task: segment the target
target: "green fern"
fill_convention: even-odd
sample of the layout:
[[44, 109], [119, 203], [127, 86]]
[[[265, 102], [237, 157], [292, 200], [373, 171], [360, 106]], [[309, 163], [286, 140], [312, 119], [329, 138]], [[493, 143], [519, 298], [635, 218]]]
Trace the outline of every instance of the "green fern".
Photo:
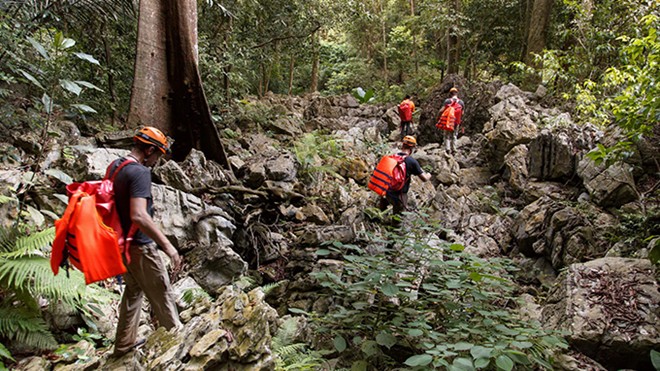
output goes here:
[[0, 333], [4, 338], [15, 341], [24, 345], [41, 349], [51, 349], [57, 346], [57, 342], [49, 330], [47, 325], [39, 313], [20, 307], [13, 306], [11, 307], [0, 307]]
[[306, 344], [302, 343], [292, 343], [298, 330], [298, 323], [296, 318], [291, 317], [284, 321], [280, 326], [276, 334], [272, 339], [272, 347], [273, 351], [276, 356], [276, 370], [295, 370], [299, 371], [304, 370], [316, 370], [322, 363], [322, 359], [314, 353], [309, 351]]
[[10, 361], [15, 361], [8, 349], [3, 345], [5, 344], [0, 343], [0, 358], [7, 359], [12, 360]]
[[191, 288], [184, 291], [182, 296], [182, 300], [189, 306], [194, 302], [201, 298], [211, 301], [212, 297], [204, 290], [200, 288]]
[[288, 282], [284, 280], [280, 281], [267, 284], [261, 287], [262, 292], [266, 295], [286, 282]]

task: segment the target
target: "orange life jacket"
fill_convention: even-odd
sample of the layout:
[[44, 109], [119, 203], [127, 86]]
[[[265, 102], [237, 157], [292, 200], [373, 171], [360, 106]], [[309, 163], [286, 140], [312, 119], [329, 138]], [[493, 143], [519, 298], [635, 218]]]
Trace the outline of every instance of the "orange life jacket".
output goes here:
[[383, 157], [376, 167], [372, 175], [368, 184], [368, 188], [372, 190], [385, 198], [387, 191], [400, 191], [404, 186], [406, 179], [406, 175], [405, 156], [397, 154], [391, 154]]
[[83, 272], [87, 284], [102, 280], [125, 273], [127, 268], [123, 264], [120, 246], [126, 247], [137, 229], [133, 225], [126, 235], [123, 233], [115, 207], [113, 186], [114, 178], [123, 167], [135, 161], [127, 159], [117, 167], [110, 178], [110, 165], [103, 180], [68, 184], [67, 189], [70, 195], [69, 203], [61, 219], [55, 222], [56, 234], [52, 247], [51, 262], [51, 269], [56, 276], [59, 272], [60, 266], [67, 268], [69, 262], [76, 268]]
[[412, 121], [412, 115], [414, 111], [415, 107], [413, 102], [411, 100], [407, 99], [403, 101], [402, 101], [398, 107], [398, 110], [401, 121], [403, 121], [407, 122]]
[[436, 128], [447, 131], [454, 131], [455, 123], [456, 123], [455, 108], [451, 105], [447, 105], [439, 118], [438, 122], [436, 124]]

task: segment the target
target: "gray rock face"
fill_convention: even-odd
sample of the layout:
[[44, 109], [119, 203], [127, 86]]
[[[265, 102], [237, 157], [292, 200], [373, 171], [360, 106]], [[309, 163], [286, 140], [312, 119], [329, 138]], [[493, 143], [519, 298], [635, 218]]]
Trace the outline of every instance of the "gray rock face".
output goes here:
[[569, 179], [574, 174], [576, 161], [573, 148], [567, 133], [560, 133], [554, 134], [548, 129], [542, 131], [540, 135], [529, 143], [528, 164], [529, 176], [541, 180], [552, 180]]
[[615, 164], [606, 168], [595, 164], [591, 159], [586, 157], [579, 162], [578, 169], [578, 175], [582, 178], [585, 187], [588, 191], [593, 201], [597, 204], [604, 207], [617, 207], [638, 199], [631, 168], [627, 165], [620, 163]]
[[296, 163], [293, 155], [288, 153], [277, 157], [273, 159], [268, 160], [264, 165], [268, 180], [279, 181], [293, 181], [296, 177]]
[[68, 172], [71, 177], [77, 181], [82, 181], [98, 179], [102, 179], [105, 174], [108, 165], [117, 158], [128, 155], [129, 151], [120, 149], [108, 148], [98, 148], [86, 146], [71, 146], [73, 162], [70, 167], [65, 164], [62, 169]]
[[154, 169], [154, 174], [163, 181], [164, 184], [189, 193], [212, 187], [221, 187], [228, 184], [227, 176], [224, 173], [223, 169], [216, 163], [212, 161], [207, 161], [203, 153], [193, 149], [184, 162], [178, 163], [171, 161], [166, 162], [165, 164]]
[[[151, 334], [143, 348], [139, 354], [129, 353], [120, 359], [101, 365], [102, 369], [135, 369], [130, 358], [134, 359], [134, 363], [142, 366], [136, 369], [160, 370], [266, 370], [274, 368], [274, 358], [270, 349], [272, 335], [276, 329], [277, 312], [266, 303], [260, 289], [256, 289], [246, 294], [232, 287], [226, 287], [215, 302], [197, 301], [193, 307], [181, 313], [182, 318], [186, 319], [184, 327], [167, 332], [163, 327]], [[233, 341], [229, 342], [229, 333], [233, 336]]]
[[614, 223], [614, 219], [611, 215], [604, 213], [596, 208], [586, 206], [576, 207], [566, 206], [546, 196], [541, 198], [524, 208], [516, 219], [514, 226], [514, 236], [521, 253], [529, 257], [544, 256], [549, 260], [556, 269], [591, 258], [604, 256], [610, 245], [603, 236], [608, 227]]
[[625, 368], [642, 369], [652, 369], [649, 356], [650, 350], [660, 347], [660, 293], [657, 281], [654, 276], [654, 268], [647, 259], [602, 258], [581, 264], [572, 264], [558, 279], [558, 284], [551, 292], [543, 311], [543, 322], [552, 329], [569, 331], [568, 340], [578, 350], [613, 369]]
[[525, 189], [528, 177], [528, 160], [527, 162], [528, 149], [526, 145], [518, 145], [506, 154], [504, 160], [504, 170], [503, 175], [504, 179], [508, 180], [509, 185], [516, 191], [520, 192]]

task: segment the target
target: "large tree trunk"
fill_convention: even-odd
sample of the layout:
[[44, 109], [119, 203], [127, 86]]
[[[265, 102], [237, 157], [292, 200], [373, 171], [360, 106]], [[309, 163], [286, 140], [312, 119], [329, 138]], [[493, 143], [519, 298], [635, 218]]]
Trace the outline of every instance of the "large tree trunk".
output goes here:
[[176, 140], [173, 146], [173, 158], [178, 161], [184, 160], [192, 148], [200, 149], [207, 157], [221, 164], [227, 169], [231, 169], [212, 117], [204, 92], [198, 68], [197, 39], [197, 5], [195, 0], [141, 0], [139, 21], [137, 54], [129, 120], [131, 126], [150, 125], [162, 129]]
[[317, 92], [318, 90], [319, 71], [320, 57], [320, 31], [318, 30], [312, 35], [313, 51], [313, 58], [311, 75], [311, 79], [310, 92]]
[[550, 22], [553, 4], [553, 0], [533, 0], [528, 26], [526, 49], [524, 55], [524, 61], [527, 65], [541, 67], [534, 64], [534, 54], [540, 54], [546, 47], [546, 37]]
[[[447, 38], [447, 70], [448, 74], [458, 74], [459, 70], [460, 50], [460, 40], [458, 34], [457, 25], [451, 25], [448, 27]], [[460, 10], [460, 0], [454, 0], [454, 7], [453, 11], [459, 14]]]

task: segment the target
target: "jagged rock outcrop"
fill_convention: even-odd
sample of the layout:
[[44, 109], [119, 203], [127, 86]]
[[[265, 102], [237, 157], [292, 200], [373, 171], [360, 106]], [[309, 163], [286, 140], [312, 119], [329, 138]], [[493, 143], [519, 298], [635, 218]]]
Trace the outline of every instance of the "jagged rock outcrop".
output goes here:
[[585, 263], [572, 265], [558, 278], [556, 287], [551, 291], [543, 310], [543, 323], [550, 328], [568, 332], [568, 340], [575, 348], [612, 369], [627, 368], [652, 370], [649, 355], [650, 349], [657, 349], [660, 345], [660, 294], [654, 266], [646, 259], [602, 258]]
[[622, 163], [617, 163], [610, 166], [601, 165], [597, 165], [590, 159], [586, 157], [579, 162], [578, 169], [578, 174], [583, 181], [585, 186], [594, 202], [603, 207], [617, 207], [638, 199], [634, 178], [632, 174], [632, 169], [629, 165]]

